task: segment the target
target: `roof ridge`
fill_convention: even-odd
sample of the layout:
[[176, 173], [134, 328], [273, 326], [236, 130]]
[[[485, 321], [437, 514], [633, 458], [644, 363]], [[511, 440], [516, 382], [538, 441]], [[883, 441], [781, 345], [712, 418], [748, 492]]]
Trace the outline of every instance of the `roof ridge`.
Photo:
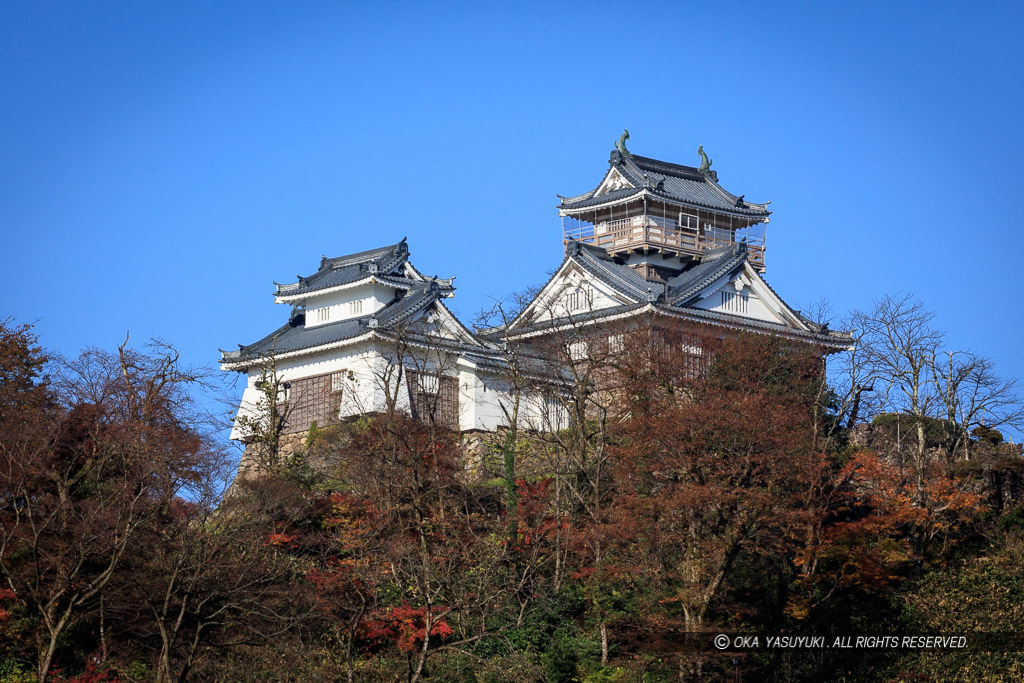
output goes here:
[[[732, 257], [723, 260], [721, 256], [709, 261], [703, 261], [688, 272], [692, 274], [696, 272], [703, 266], [713, 266], [706, 269], [708, 273], [697, 273], [697, 277], [689, 282], [681, 282], [677, 286], [686, 288], [671, 298], [670, 303], [674, 306], [681, 306], [701, 292], [710, 284], [722, 277], [723, 273], [728, 273], [732, 271], [738, 266], [742, 267], [747, 260], [747, 251], [734, 250]], [[687, 273], [684, 272], [672, 279], [681, 278]]]
[[643, 170], [641, 166], [650, 166], [647, 170], [651, 170], [657, 172], [667, 172], [692, 176], [692, 180], [699, 180], [703, 178], [710, 179], [708, 175], [700, 172], [696, 167], [689, 166], [633, 154], [630, 158], [639, 169]]
[[[643, 301], [651, 290], [651, 283], [641, 276], [638, 272], [627, 265], [616, 261], [605, 253], [604, 257], [594, 253], [594, 246], [577, 243], [582, 248], [567, 253], [570, 257], [575, 255], [586, 256], [581, 260], [583, 265], [587, 265], [587, 259], [591, 259], [592, 265], [592, 273], [600, 278], [611, 287], [628, 296], [635, 297]], [[615, 278], [618, 282], [609, 281], [610, 278]]]
[[328, 258], [324, 257], [320, 267], [320, 271], [328, 264], [334, 269], [376, 260], [383, 256], [394, 254], [398, 256], [403, 254], [408, 257], [408, 249], [405, 237], [400, 242], [393, 244], [362, 251], [351, 254]]

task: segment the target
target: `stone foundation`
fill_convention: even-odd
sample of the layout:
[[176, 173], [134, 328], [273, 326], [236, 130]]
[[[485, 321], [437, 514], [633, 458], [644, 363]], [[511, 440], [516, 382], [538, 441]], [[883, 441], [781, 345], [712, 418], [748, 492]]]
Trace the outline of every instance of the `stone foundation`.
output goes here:
[[[464, 460], [467, 478], [475, 481], [484, 480], [494, 474], [486, 472], [486, 456], [491, 452], [493, 440], [499, 436], [495, 433], [473, 430], [460, 433], [459, 450]], [[298, 432], [283, 435], [279, 443], [278, 456], [279, 462], [287, 462], [298, 453], [303, 453], [307, 465], [317, 471], [327, 471], [331, 464], [330, 459], [315, 448], [311, 452], [307, 451], [308, 432]], [[257, 454], [258, 444], [247, 444], [243, 451], [235, 478], [230, 487], [228, 493], [240, 483], [253, 480], [260, 475], [261, 467], [260, 459]]]

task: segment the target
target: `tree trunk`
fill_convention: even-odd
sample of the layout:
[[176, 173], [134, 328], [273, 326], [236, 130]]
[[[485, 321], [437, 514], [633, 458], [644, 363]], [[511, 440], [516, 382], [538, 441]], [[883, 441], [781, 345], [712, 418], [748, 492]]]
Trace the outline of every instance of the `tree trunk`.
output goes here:
[[163, 625], [159, 624], [161, 639], [161, 648], [158, 660], [158, 668], [156, 674], [156, 680], [159, 683], [169, 683], [171, 680], [170, 657], [170, 646], [169, 635]]
[[[71, 612], [70, 605], [55, 626], [48, 628], [49, 636], [48, 642], [44, 653], [40, 656], [37, 669], [37, 678], [39, 683], [45, 683], [48, 679], [50, 669], [52, 666], [55, 653], [59, 638], [68, 623]], [[50, 617], [47, 622], [52, 623], [52, 611]]]
[[600, 623], [601, 647], [601, 662], [602, 666], [607, 666], [608, 662], [608, 650], [609, 652], [607, 627], [606, 622], [602, 620]]
[[102, 661], [106, 662], [108, 655], [108, 648], [106, 635], [104, 609], [104, 593], [100, 592], [99, 609], [99, 626], [101, 646], [101, 651]]
[[416, 683], [420, 680], [428, 653], [430, 634], [433, 627], [433, 619], [428, 605], [425, 617], [425, 626], [423, 644], [421, 650], [418, 654], [415, 668], [410, 667], [410, 672], [409, 683]]
[[37, 678], [40, 683], [44, 683], [48, 680], [48, 676], [53, 660], [57, 642], [57, 638], [51, 635], [46, 649], [40, 659], [37, 668]]

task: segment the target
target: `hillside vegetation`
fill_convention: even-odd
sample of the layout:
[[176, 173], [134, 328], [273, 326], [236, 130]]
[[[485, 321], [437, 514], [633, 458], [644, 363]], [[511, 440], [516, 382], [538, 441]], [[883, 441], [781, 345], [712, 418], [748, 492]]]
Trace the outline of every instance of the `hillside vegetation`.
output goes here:
[[[657, 331], [639, 332], [599, 368], [606, 387], [598, 406], [587, 392], [564, 391], [572, 427], [548, 434], [506, 429], [469, 454], [462, 436], [393, 411], [311, 429], [300, 451], [281, 451], [276, 431], [255, 435], [259, 469], [222, 494], [232, 459], [195, 400], [208, 378], [182, 366], [168, 346], [86, 352], [76, 359], [47, 359], [30, 327], [0, 324], [0, 681], [409, 681], [1020, 680], [1024, 659], [1006, 640], [960, 650], [743, 648], [719, 651], [711, 644], [714, 634], [846, 636], [859, 635], [1010, 634], [1020, 627], [1024, 587], [1017, 565], [1024, 543], [1021, 447], [1005, 442], [994, 421], [1014, 425], [1019, 407], [1012, 383], [999, 384], [989, 365], [941, 350], [941, 337], [924, 339], [926, 351], [888, 349], [867, 335], [827, 385], [818, 355], [769, 337], [746, 335], [722, 341], [707, 372], [697, 377], [676, 362], [673, 339]], [[998, 403], [971, 407], [985, 391], [998, 392]]]

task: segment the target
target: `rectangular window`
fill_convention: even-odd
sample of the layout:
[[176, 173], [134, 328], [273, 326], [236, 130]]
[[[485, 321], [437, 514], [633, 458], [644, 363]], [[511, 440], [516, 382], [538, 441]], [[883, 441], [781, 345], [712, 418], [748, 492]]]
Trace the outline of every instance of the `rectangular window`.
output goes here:
[[347, 373], [343, 371], [341, 372], [336, 372], [331, 374], [331, 392], [341, 392], [344, 387], [345, 378]]
[[582, 310], [589, 308], [591, 304], [591, 298], [589, 290], [582, 288], [577, 288], [569, 292], [566, 296], [566, 308], [571, 312]]
[[608, 338], [608, 349], [609, 353], [621, 353], [624, 349], [624, 337], [622, 333], [610, 335]]
[[413, 370], [406, 370], [408, 392], [412, 417], [425, 423], [457, 429], [459, 425], [459, 395], [458, 378], [426, 374]]
[[436, 394], [439, 392], [440, 378], [436, 375], [424, 373], [418, 374], [419, 391], [429, 394]]
[[680, 346], [682, 352], [679, 358], [679, 363], [683, 376], [687, 379], [695, 380], [705, 375], [708, 364], [709, 358], [706, 358], [705, 349], [701, 340], [697, 338], [686, 335], [683, 340]]
[[746, 314], [748, 310], [748, 303], [749, 295], [745, 293], [740, 293], [725, 291], [721, 291], [721, 309], [735, 313]]
[[561, 428], [564, 421], [565, 409], [560, 401], [552, 397], [546, 397], [543, 401], [543, 406], [548, 427], [556, 430]]
[[349, 303], [349, 311], [351, 315], [358, 315], [362, 313], [363, 307], [363, 300], [356, 300]]
[[703, 356], [703, 347], [696, 343], [684, 342], [682, 345], [682, 351], [686, 354], [697, 356]]
[[285, 412], [286, 433], [307, 431], [314, 421], [321, 428], [337, 421], [340, 409], [341, 391], [335, 389], [335, 377], [339, 375], [339, 383], [346, 373], [332, 373], [293, 380], [284, 384], [288, 403]]
[[578, 341], [568, 344], [568, 354], [571, 361], [580, 361], [586, 359], [588, 356], [588, 349], [587, 342], [583, 341]]
[[317, 318], [318, 322], [325, 322], [330, 320], [330, 307], [324, 307], [317, 310]]
[[699, 227], [699, 220], [698, 216], [679, 212], [679, 224], [680, 228], [692, 231], [696, 231]]

